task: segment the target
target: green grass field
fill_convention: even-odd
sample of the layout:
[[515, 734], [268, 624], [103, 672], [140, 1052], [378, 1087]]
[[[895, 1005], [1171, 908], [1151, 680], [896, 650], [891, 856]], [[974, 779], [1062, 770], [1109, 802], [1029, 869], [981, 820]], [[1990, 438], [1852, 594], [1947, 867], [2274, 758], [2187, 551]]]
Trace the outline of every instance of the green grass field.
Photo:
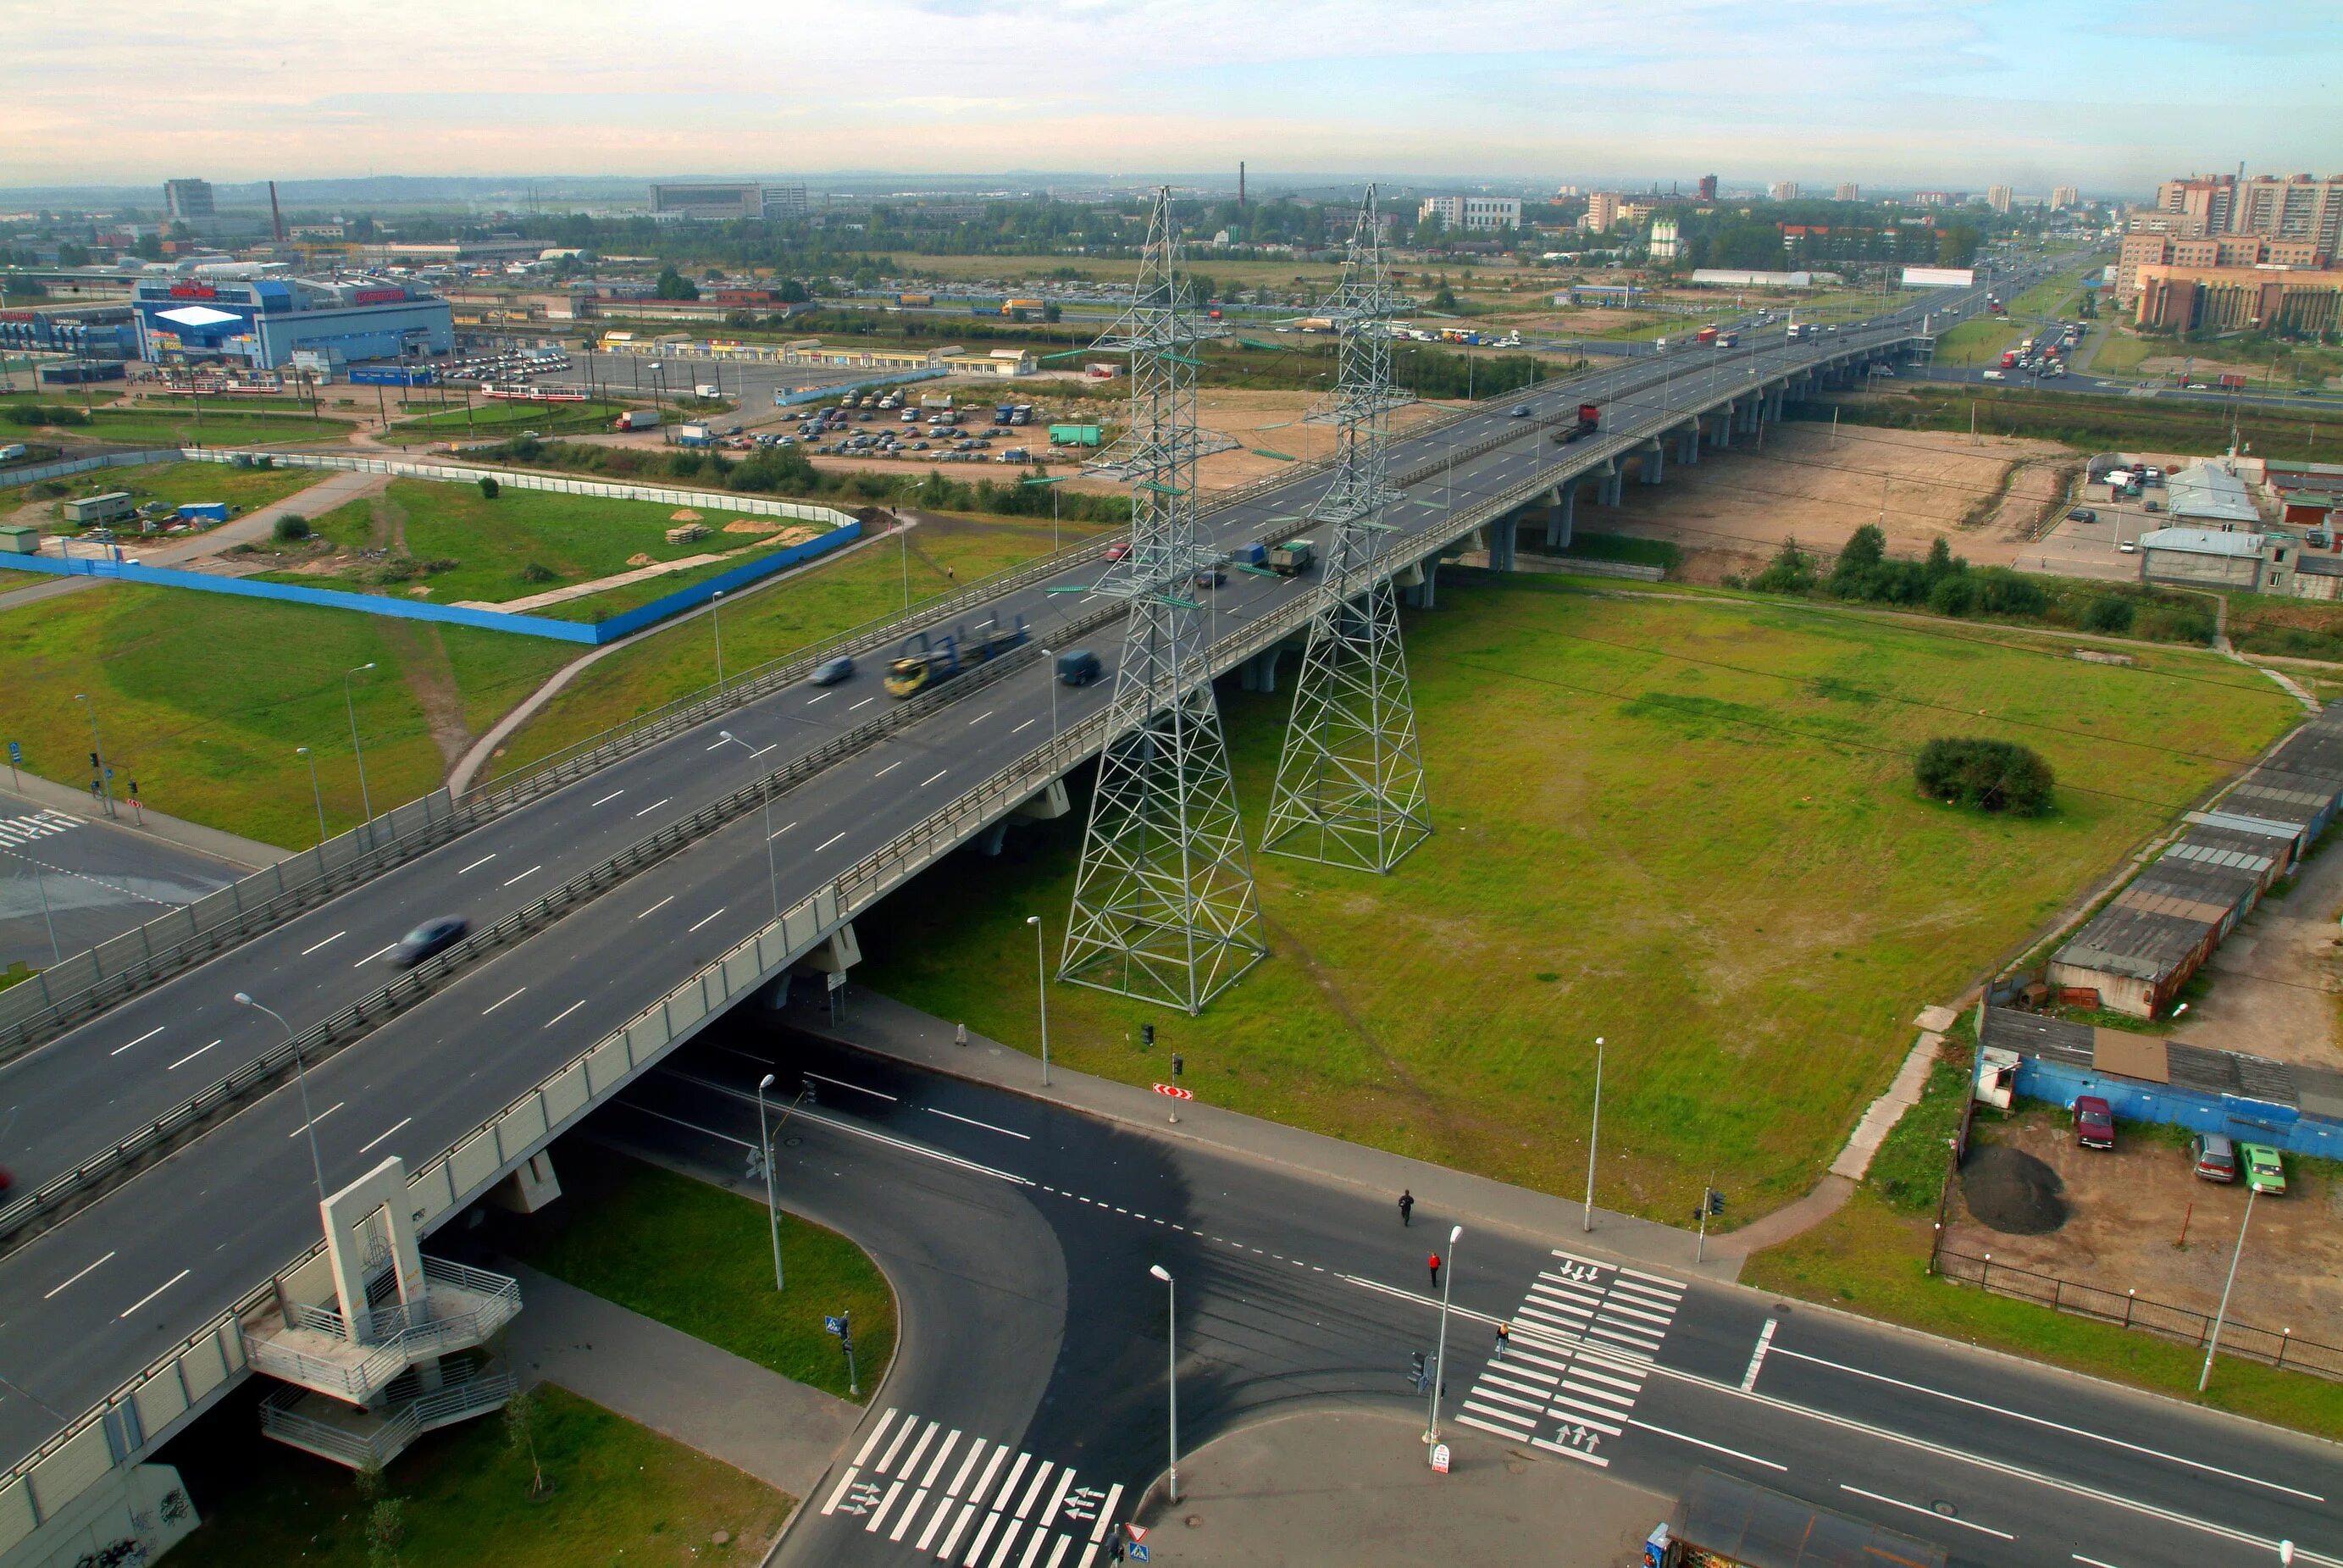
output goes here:
[[372, 661], [379, 667], [352, 682], [371, 799], [378, 811], [437, 788], [448, 761], [435, 735], [455, 748], [493, 722], [577, 651], [542, 639], [173, 589], [110, 583], [0, 612], [0, 663], [12, 677], [0, 689], [0, 736], [23, 742], [27, 770], [77, 787], [87, 785], [88, 719], [75, 694], [93, 697], [119, 790], [134, 777], [152, 808], [292, 849], [315, 842], [317, 829], [308, 776], [295, 747], [314, 749], [329, 829], [340, 832], [360, 819], [360, 792], [344, 704], [343, 672]]
[[[1909, 1047], [1914, 1012], [1950, 997], [2213, 779], [2237, 769], [2296, 715], [2269, 684], [2203, 654], [2143, 650], [2137, 668], [2094, 667], [1977, 627], [1655, 591], [1588, 593], [1544, 577], [1497, 585], [1459, 575], [1407, 629], [1436, 833], [1386, 880], [1264, 854], [1255, 859], [1272, 955], [1192, 1021], [1077, 987], [1051, 988], [1052, 1050], [1064, 1064], [1139, 1084], [1162, 1078], [1171, 1050], [1185, 1055], [1187, 1085], [1207, 1101], [1554, 1192], [1583, 1181], [1595, 1035], [1608, 1038], [1601, 1201], [1665, 1220], [1682, 1216], [1713, 1169], [1739, 1216], [1762, 1213], [1806, 1191]], [[1011, 834], [1003, 859], [958, 858], [859, 922], [867, 984], [1021, 1047], [1034, 1046], [1031, 913], [1058, 950], [1082, 820], [1076, 815]], [[2061, 779], [2056, 813], [2026, 822], [1980, 818], [1919, 799], [1909, 776], [1918, 745], [1943, 733], [2016, 738], [2041, 750]], [[1242, 800], [1257, 837], [1291, 697], [1222, 693]], [[1131, 1043], [1142, 1020], [1159, 1027], [1153, 1055]]]
[[313, 469], [243, 467], [206, 461], [182, 461], [94, 470], [65, 481], [70, 495], [47, 503], [48, 518], [42, 526], [52, 531], [71, 531], [63, 521], [63, 499], [127, 490], [138, 505], [159, 503], [173, 507], [193, 502], [226, 502], [243, 512], [286, 498], [319, 482], [324, 476]]
[[[741, 515], [711, 510], [702, 516], [709, 535], [686, 544], [668, 543], [676, 507], [507, 487], [490, 500], [476, 486], [398, 478], [378, 497], [350, 502], [311, 521], [317, 533], [347, 551], [386, 548], [418, 562], [454, 561], [456, 566], [400, 582], [398, 587], [427, 586], [432, 602], [500, 602], [629, 570], [639, 555], [659, 561], [751, 549], [758, 536], [723, 531]], [[360, 563], [337, 574], [267, 573], [269, 580], [358, 591], [384, 584], [381, 563]], [[611, 606], [599, 595], [548, 607], [539, 614], [580, 620]], [[681, 587], [694, 573], [659, 578], [634, 589], [637, 602]], [[740, 553], [711, 571], [726, 569], [749, 558]]]
[[2004, 350], [2013, 347], [2026, 333], [2012, 322], [1996, 317], [1967, 321], [1936, 336], [1931, 362], [1938, 366], [1959, 367], [1996, 363]]
[[52, 386], [44, 384], [36, 389], [12, 389], [0, 393], [0, 408], [33, 406], [103, 407], [124, 396], [119, 390], [110, 390], [102, 386]]
[[550, 1384], [535, 1394], [535, 1448], [551, 1493], [532, 1499], [530, 1458], [508, 1445], [503, 1421], [496, 1414], [425, 1436], [385, 1473], [384, 1495], [402, 1503], [403, 1534], [391, 1558], [371, 1556], [367, 1538], [368, 1503], [351, 1472], [259, 1437], [249, 1411], [234, 1404], [216, 1416], [239, 1422], [235, 1435], [166, 1450], [166, 1459], [179, 1465], [204, 1524], [176, 1549], [173, 1563], [191, 1568], [248, 1568], [252, 1564], [373, 1568], [388, 1560], [407, 1568], [572, 1568], [589, 1563], [621, 1568], [694, 1568], [724, 1563], [753, 1568], [795, 1504], [793, 1500], [734, 1469]]
[[[396, 423], [380, 438], [397, 445], [478, 438], [497, 439], [528, 429], [548, 434], [604, 429], [628, 404], [609, 401], [555, 404], [475, 400], [469, 410], [455, 406]], [[410, 409], [435, 406], [410, 400], [407, 406]]]
[[281, 413], [214, 409], [207, 406], [199, 412], [145, 411], [139, 407], [97, 408], [91, 425], [71, 427], [73, 433], [84, 438], [123, 445], [238, 446], [301, 441], [337, 440], [347, 437], [354, 427], [348, 421], [328, 417], [312, 418], [305, 413]]
[[897, 1330], [892, 1292], [873, 1261], [844, 1236], [784, 1213], [780, 1235], [789, 1293], [775, 1290], [766, 1206], [705, 1182], [574, 1140], [564, 1144], [559, 1169], [571, 1222], [519, 1243], [520, 1256], [547, 1273], [792, 1379], [845, 1398], [850, 1385], [839, 1342], [825, 1331], [824, 1315], [851, 1312], [862, 1399], [876, 1392], [894, 1352]]
[[[889, 539], [852, 548], [846, 557], [741, 598], [723, 609], [722, 625], [727, 671], [737, 673], [902, 609], [907, 578], [914, 603], [1050, 552], [1052, 531], [1047, 519], [997, 519], [922, 513], [924, 520], [902, 540]], [[654, 633], [595, 662], [511, 736], [484, 775], [485, 781], [715, 681], [713, 627], [704, 618]], [[1060, 534], [1067, 545], [1095, 535], [1101, 527], [1067, 522]]]

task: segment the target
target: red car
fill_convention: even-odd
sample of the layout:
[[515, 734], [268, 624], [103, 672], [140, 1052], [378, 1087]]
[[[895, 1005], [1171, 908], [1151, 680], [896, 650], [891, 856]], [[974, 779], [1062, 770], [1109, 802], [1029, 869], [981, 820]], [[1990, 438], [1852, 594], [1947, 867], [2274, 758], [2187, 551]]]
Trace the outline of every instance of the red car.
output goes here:
[[1109, 562], [1118, 562], [1127, 558], [1131, 548], [1131, 544], [1126, 540], [1117, 542], [1110, 546], [1105, 552], [1104, 559]]
[[2116, 1145], [2116, 1131], [2110, 1105], [2104, 1098], [2094, 1096], [2079, 1096], [2073, 1106], [2077, 1141], [2081, 1148], [2112, 1151]]

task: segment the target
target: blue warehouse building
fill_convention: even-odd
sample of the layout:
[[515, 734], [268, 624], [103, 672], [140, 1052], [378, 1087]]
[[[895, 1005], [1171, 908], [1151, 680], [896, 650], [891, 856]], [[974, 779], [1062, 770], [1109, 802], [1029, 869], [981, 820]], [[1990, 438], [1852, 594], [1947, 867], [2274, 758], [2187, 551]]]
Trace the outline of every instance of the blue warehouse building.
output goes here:
[[16, 307], [0, 311], [0, 348], [64, 354], [89, 359], [121, 360], [136, 357], [136, 331], [127, 305]]
[[240, 277], [176, 275], [141, 278], [132, 298], [141, 357], [152, 363], [226, 362], [258, 370], [279, 370], [300, 350], [315, 353], [337, 366], [446, 354], [453, 346], [452, 309], [447, 301], [395, 281], [371, 278], [317, 279], [280, 276]]

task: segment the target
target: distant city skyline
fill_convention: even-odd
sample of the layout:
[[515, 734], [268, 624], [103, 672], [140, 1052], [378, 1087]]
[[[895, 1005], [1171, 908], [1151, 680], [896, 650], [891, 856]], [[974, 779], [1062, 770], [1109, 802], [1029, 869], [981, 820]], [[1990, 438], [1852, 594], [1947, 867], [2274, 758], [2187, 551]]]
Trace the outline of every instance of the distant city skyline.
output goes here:
[[[802, 1], [697, 7], [688, 29], [613, 5], [525, 0], [488, 15], [447, 0], [413, 0], [392, 14], [340, 1], [221, 7], [177, 0], [63, 7], [0, 0], [10, 45], [0, 64], [12, 134], [0, 143], [0, 186], [150, 185], [196, 174], [217, 183], [370, 175], [811, 176], [823, 169], [903, 169], [950, 176], [1073, 166], [1131, 175], [1227, 166], [1358, 171], [1413, 181], [1604, 181], [1604, 170], [1674, 168], [1684, 187], [1713, 169], [1736, 186], [2013, 188], [2146, 195], [2175, 171], [2229, 167], [2325, 173], [2343, 138], [2331, 81], [2339, 28], [2320, 0], [2239, 0], [2217, 15], [2166, 4], [2127, 12], [2118, 38], [2087, 0], [1885, 0], [1755, 8], [1718, 0], [1600, 0], [1558, 12], [1540, 0], [1459, 0], [1434, 9], [1390, 0], [1294, 0], [1275, 8], [1210, 0], [1129, 8], [1095, 0], [865, 0], [847, 20]], [[2187, 92], [2143, 92], [2140, 83], [2177, 81]]]

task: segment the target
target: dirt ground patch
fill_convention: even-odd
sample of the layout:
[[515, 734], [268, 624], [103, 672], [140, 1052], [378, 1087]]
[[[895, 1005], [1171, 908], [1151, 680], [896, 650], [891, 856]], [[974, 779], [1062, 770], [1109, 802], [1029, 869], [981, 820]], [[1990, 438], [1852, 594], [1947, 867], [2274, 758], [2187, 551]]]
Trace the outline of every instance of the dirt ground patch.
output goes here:
[[[1989, 1252], [1996, 1271], [2009, 1266], [2209, 1314], [2217, 1309], [2247, 1197], [2242, 1182], [2226, 1187], [2196, 1179], [2183, 1137], [2173, 1130], [2121, 1122], [2117, 1151], [2083, 1151], [2074, 1142], [2065, 1112], [2044, 1107], [2006, 1124], [1981, 1127], [1970, 1163], [1996, 1149], [2031, 1157], [2056, 1175], [2069, 1215], [2062, 1227], [2044, 1234], [2019, 1234], [1988, 1225], [1956, 1190], [1945, 1244], [1973, 1258]], [[2328, 1345], [2343, 1347], [2343, 1296], [2331, 1284], [2343, 1267], [2343, 1185], [2325, 1163], [2287, 1156], [2289, 1191], [2257, 1203], [2230, 1307], [2236, 1321]]]
[[2230, 932], [2206, 968], [2213, 982], [2208, 992], [2192, 1002], [2183, 1032], [2190, 1042], [2215, 1049], [2236, 1050], [2309, 1065], [2343, 1069], [2343, 1044], [2338, 1040], [2338, 994], [2343, 994], [2343, 962], [2338, 962], [2338, 913], [2343, 910], [2343, 856], [2331, 845], [2313, 855], [2285, 896], [2267, 899]]
[[2002, 1235], [2046, 1236], [2064, 1226], [2068, 1215], [2061, 1179], [2049, 1164], [2016, 1147], [1986, 1142], [1973, 1147], [1960, 1171], [1960, 1190], [1966, 1208], [1983, 1223]]
[[1668, 465], [1661, 486], [1625, 485], [1618, 509], [1594, 508], [1591, 489], [1580, 496], [1574, 526], [1582, 532], [1618, 533], [1670, 540], [1686, 552], [1680, 577], [1714, 584], [1728, 573], [1754, 573], [1788, 539], [1813, 549], [1835, 550], [1858, 526], [1882, 525], [1891, 554], [1919, 556], [1939, 537], [1976, 565], [2010, 565], [2027, 543], [2025, 534], [2052, 501], [2065, 497], [2059, 463], [2074, 456], [2059, 444], [2026, 438], [1971, 437], [1960, 433], [1842, 428], [1802, 422], [1768, 427], [1762, 441], [1704, 453], [1697, 466]]

